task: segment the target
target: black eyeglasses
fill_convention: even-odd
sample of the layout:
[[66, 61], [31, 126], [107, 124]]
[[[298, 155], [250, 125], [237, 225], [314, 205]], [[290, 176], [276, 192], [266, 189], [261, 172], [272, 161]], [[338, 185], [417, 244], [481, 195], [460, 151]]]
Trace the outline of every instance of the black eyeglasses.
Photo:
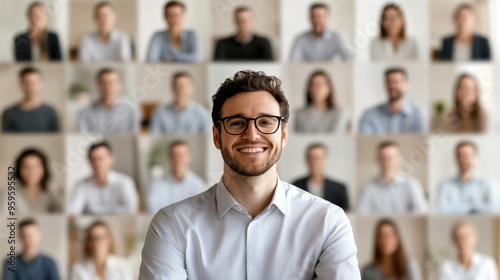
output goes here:
[[254, 124], [258, 131], [264, 134], [273, 134], [279, 129], [280, 123], [284, 118], [280, 116], [265, 115], [254, 118], [248, 118], [237, 116], [233, 116], [221, 118], [217, 123], [222, 123], [226, 132], [231, 135], [239, 135], [243, 133], [247, 130], [249, 121], [253, 120]]

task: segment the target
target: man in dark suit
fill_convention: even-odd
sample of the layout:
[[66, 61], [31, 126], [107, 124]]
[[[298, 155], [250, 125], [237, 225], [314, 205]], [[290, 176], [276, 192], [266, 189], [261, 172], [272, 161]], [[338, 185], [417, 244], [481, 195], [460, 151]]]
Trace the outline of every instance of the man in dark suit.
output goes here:
[[454, 17], [457, 32], [455, 35], [444, 38], [440, 55], [440, 60], [453, 60], [457, 61], [470, 60], [491, 60], [491, 54], [489, 42], [487, 38], [474, 33], [475, 21], [476, 16], [473, 7], [469, 4], [463, 4], [458, 6], [455, 12]]
[[304, 190], [323, 198], [340, 207], [345, 211], [349, 211], [349, 200], [346, 186], [342, 183], [331, 180], [325, 176], [324, 171], [327, 160], [327, 150], [326, 146], [320, 143], [314, 143], [307, 148], [306, 159], [309, 171], [309, 176], [297, 180], [292, 184]]

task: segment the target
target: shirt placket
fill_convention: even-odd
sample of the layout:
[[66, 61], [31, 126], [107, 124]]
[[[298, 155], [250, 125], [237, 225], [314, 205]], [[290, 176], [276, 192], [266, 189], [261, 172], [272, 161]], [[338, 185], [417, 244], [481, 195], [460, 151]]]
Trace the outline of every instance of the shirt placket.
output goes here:
[[252, 220], [248, 225], [247, 229], [246, 250], [246, 272], [248, 280], [255, 280], [259, 279], [258, 266], [258, 258], [259, 232], [259, 218]]

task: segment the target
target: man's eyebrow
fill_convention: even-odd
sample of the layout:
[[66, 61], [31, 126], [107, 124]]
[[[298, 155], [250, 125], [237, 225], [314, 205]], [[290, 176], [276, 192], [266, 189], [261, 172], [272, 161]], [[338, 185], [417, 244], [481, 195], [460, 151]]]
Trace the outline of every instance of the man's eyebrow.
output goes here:
[[[268, 113], [260, 112], [262, 113], [258, 113], [256, 117], [265, 116], [279, 116], [280, 114], [277, 115]], [[238, 114], [235, 114], [224, 117], [222, 118], [238, 117], [246, 117], [245, 114], [240, 113], [236, 113]]]

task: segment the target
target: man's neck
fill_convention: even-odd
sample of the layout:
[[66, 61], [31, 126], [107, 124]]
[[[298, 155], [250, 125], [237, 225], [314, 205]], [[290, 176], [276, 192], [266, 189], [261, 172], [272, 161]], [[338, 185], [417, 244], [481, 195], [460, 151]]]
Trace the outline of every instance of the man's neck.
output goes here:
[[31, 262], [38, 254], [38, 250], [34, 249], [30, 250], [27, 250], [22, 253], [22, 259], [27, 263]]
[[404, 104], [404, 100], [403, 98], [399, 98], [393, 101], [390, 101], [388, 104], [389, 111], [393, 114], [395, 114], [399, 113], [403, 110]]
[[324, 180], [324, 178], [325, 178], [323, 174], [310, 174], [308, 178], [308, 180], [315, 184], [323, 184]]
[[112, 30], [99, 30], [98, 32], [100, 40], [103, 42], [108, 42], [110, 37], [111, 31]]
[[108, 109], [109, 109], [113, 108], [117, 101], [117, 98], [113, 98], [115, 99], [104, 100], [106, 99], [101, 99], [101, 104]]
[[94, 173], [94, 178], [98, 186], [102, 187], [106, 185], [107, 183], [107, 182], [109, 171], [105, 171], [107, 172], [98, 173]]
[[472, 169], [467, 169], [469, 170], [464, 170], [460, 172], [460, 179], [465, 182], [469, 182], [472, 181], [473, 177], [474, 177], [474, 173]]
[[382, 174], [381, 176], [385, 184], [390, 184], [394, 181], [396, 177], [396, 173], [394, 172], [382, 172]]
[[187, 172], [184, 170], [180, 171], [172, 171], [172, 176], [176, 181], [180, 181], [184, 180], [185, 177]]
[[185, 109], [188, 103], [187, 99], [186, 101], [182, 100], [176, 100], [178, 101], [174, 101], [174, 105], [176, 109], [176, 110], [181, 111]]
[[472, 254], [460, 254], [459, 252], [458, 259], [459, 262], [466, 270], [469, 269], [472, 264]]
[[238, 42], [241, 43], [245, 44], [250, 42], [253, 36], [253, 34], [251, 33], [237, 33], [235, 37]]
[[235, 200], [245, 208], [250, 215], [254, 218], [264, 210], [271, 202], [277, 183], [277, 178], [276, 167], [274, 166], [265, 173], [259, 176], [253, 176], [251, 177], [237, 174], [226, 165], [224, 168], [223, 182], [226, 187]]
[[39, 98], [26, 98], [21, 101], [20, 106], [23, 110], [32, 110], [37, 108], [40, 106], [41, 102]]
[[322, 29], [317, 30], [313, 29], [313, 32], [316, 37], [322, 37], [326, 29], [324, 28]]

